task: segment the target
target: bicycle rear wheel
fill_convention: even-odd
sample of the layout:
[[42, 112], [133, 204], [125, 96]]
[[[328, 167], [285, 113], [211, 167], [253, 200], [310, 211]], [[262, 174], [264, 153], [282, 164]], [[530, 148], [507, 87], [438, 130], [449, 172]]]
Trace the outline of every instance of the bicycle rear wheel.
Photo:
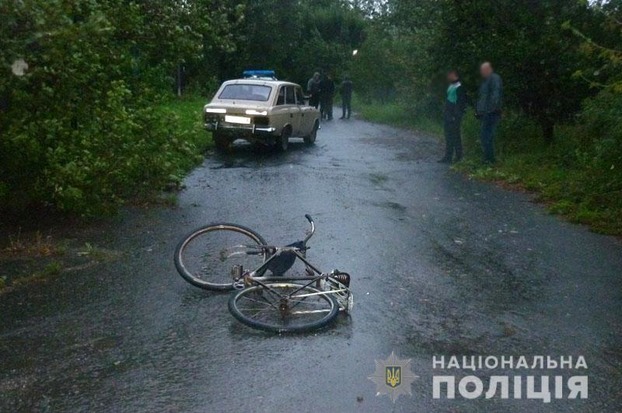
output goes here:
[[233, 294], [229, 301], [229, 310], [236, 319], [249, 326], [261, 330], [282, 333], [304, 332], [318, 329], [324, 327], [334, 320], [339, 311], [339, 306], [334, 297], [315, 288], [292, 283], [272, 283], [268, 284], [252, 286]]
[[176, 267], [180, 275], [191, 284], [204, 289], [213, 290], [226, 290], [233, 289], [233, 280], [231, 276], [231, 271], [234, 266], [240, 265], [249, 270], [256, 270], [267, 258], [268, 252], [264, 249], [258, 247], [266, 244], [263, 238], [251, 229], [238, 225], [222, 223], [224, 224], [211, 224], [200, 228], [187, 235], [177, 246], [174, 258]]

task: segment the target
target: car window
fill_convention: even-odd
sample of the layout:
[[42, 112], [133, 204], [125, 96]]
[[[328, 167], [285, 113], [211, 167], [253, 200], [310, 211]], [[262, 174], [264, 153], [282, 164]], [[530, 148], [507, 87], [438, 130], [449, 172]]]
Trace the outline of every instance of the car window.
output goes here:
[[279, 90], [279, 92], [277, 100], [276, 105], [284, 105], [285, 103], [285, 87], [281, 87]]
[[218, 97], [219, 99], [228, 100], [240, 100], [263, 101], [267, 101], [272, 90], [271, 86], [248, 84], [233, 84], [225, 86], [225, 87]]
[[295, 97], [294, 87], [291, 86], [287, 86], [286, 89], [286, 104], [296, 104]]
[[304, 96], [300, 87], [296, 87], [296, 94], [297, 104], [300, 105], [305, 105], [305, 101]]

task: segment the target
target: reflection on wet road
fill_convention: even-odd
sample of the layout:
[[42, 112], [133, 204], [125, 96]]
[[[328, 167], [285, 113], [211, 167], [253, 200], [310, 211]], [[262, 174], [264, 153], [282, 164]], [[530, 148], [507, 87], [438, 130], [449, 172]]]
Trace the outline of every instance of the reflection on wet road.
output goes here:
[[[130, 209], [88, 235], [103, 247], [123, 252], [121, 259], [65, 275], [52, 282], [0, 297], [0, 411], [5, 412], [432, 412], [622, 412], [621, 328], [622, 312], [622, 248], [619, 242], [551, 217], [522, 194], [511, 193], [467, 179], [434, 162], [441, 152], [436, 139], [353, 120], [325, 124], [314, 147], [292, 142], [288, 153], [257, 152], [240, 145], [229, 155], [212, 154], [188, 177], [177, 208]], [[308, 256], [324, 270], [338, 268], [351, 273], [356, 305], [351, 317], [342, 316], [330, 329], [308, 335], [278, 336], [257, 332], [236, 322], [227, 310], [228, 295], [201, 291], [187, 284], [175, 273], [172, 258], [176, 242], [192, 228], [214, 221], [234, 222], [253, 228], [271, 243], [289, 243], [302, 236], [306, 228], [305, 213], [313, 214], [318, 228]], [[584, 355], [590, 368], [590, 398], [582, 401], [553, 400], [551, 404], [527, 400], [432, 400], [432, 355]], [[413, 371], [420, 377], [413, 383], [413, 397], [400, 397], [394, 406], [387, 397], [378, 397], [369, 376], [375, 371], [374, 359], [385, 358], [393, 351], [412, 360]], [[470, 372], [450, 372], [464, 377]]]

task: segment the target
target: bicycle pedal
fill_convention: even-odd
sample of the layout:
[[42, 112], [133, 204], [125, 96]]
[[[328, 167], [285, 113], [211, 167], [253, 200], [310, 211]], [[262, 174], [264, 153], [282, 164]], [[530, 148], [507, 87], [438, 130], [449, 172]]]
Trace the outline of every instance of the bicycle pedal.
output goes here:
[[346, 287], [349, 287], [351, 278], [349, 274], [347, 273], [338, 273], [332, 276], [332, 278]]
[[233, 265], [230, 272], [231, 276], [234, 280], [238, 280], [242, 277], [244, 270], [242, 265]]

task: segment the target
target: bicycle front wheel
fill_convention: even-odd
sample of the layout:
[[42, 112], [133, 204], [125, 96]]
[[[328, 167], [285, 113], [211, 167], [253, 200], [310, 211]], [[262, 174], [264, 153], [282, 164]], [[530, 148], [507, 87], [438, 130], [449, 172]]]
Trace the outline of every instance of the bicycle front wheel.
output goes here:
[[266, 244], [263, 238], [251, 229], [235, 224], [222, 224], [211, 224], [200, 228], [187, 235], [178, 245], [175, 252], [175, 265], [180, 275], [191, 284], [204, 289], [213, 290], [226, 290], [233, 289], [232, 269], [237, 265], [249, 270], [256, 270], [267, 258], [268, 252], [260, 247]]
[[250, 287], [233, 294], [229, 301], [229, 310], [236, 319], [249, 326], [261, 330], [280, 333], [304, 332], [319, 329], [327, 325], [334, 320], [339, 311], [339, 306], [334, 297], [315, 288], [291, 283], [270, 283]]

